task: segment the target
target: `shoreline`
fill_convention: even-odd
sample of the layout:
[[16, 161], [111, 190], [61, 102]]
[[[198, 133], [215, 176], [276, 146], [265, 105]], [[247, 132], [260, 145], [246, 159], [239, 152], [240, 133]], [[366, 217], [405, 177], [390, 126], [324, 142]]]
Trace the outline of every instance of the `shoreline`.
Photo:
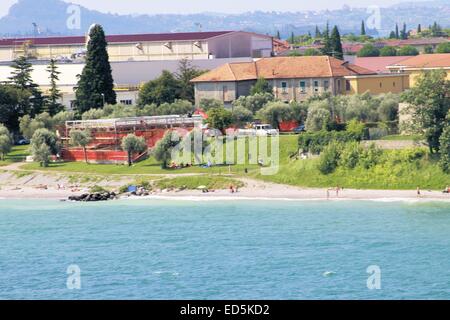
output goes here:
[[[327, 189], [315, 188], [301, 188], [254, 181], [258, 186], [241, 188], [238, 193], [230, 193], [229, 190], [217, 190], [213, 192], [203, 193], [199, 190], [192, 190], [161, 192], [156, 192], [146, 196], [121, 196], [120, 199], [139, 200], [160, 200], [193, 201], [223, 201], [240, 200], [255, 201], [259, 200], [270, 201], [356, 201], [368, 201], [391, 202], [403, 201], [414, 202], [430, 202], [434, 201], [445, 202], [450, 202], [450, 194], [445, 194], [438, 191], [421, 191], [422, 195], [418, 197], [415, 190], [365, 190], [347, 189], [341, 190], [337, 197], [335, 190], [329, 190], [329, 197], [327, 197]], [[74, 192], [67, 190], [59, 190], [55, 188], [41, 189], [29, 186], [23, 187], [7, 187], [3, 186], [0, 190], [0, 200], [66, 200], [70, 196], [80, 195], [84, 193], [88, 193], [88, 188], [80, 188], [80, 191]]]

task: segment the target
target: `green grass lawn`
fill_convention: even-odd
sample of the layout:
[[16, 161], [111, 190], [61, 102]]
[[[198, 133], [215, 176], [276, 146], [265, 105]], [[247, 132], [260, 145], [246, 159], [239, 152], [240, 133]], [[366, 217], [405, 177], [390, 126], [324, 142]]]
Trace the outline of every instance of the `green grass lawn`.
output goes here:
[[13, 146], [12, 151], [7, 155], [5, 157], [4, 161], [0, 161], [0, 166], [4, 166], [15, 162], [21, 162], [25, 160], [26, 156], [30, 155], [28, 151], [29, 147], [28, 145], [23, 145], [25, 146]]
[[154, 186], [160, 189], [179, 188], [192, 190], [196, 189], [200, 186], [206, 186], [208, 190], [223, 189], [227, 189], [231, 185], [241, 187], [243, 186], [243, 183], [234, 179], [222, 176], [193, 176], [188, 177], [182, 177], [168, 178], [155, 181]]
[[[42, 170], [52, 172], [65, 172], [77, 175], [81, 174], [100, 175], [145, 175], [168, 174], [205, 174], [206, 176], [214, 174], [233, 174], [237, 176], [246, 176], [243, 171], [248, 168], [248, 176], [266, 181], [305, 187], [334, 187], [338, 185], [346, 188], [369, 189], [415, 189], [418, 185], [423, 189], [441, 190], [450, 183], [450, 175], [443, 174], [435, 159], [424, 159], [417, 163], [406, 163], [380, 164], [373, 167], [368, 170], [358, 167], [352, 170], [339, 168], [333, 173], [328, 175], [321, 174], [316, 167], [317, 159], [301, 160], [296, 160], [291, 156], [296, 154], [298, 150], [298, 135], [282, 135], [280, 139], [280, 165], [279, 172], [275, 175], [263, 176], [260, 172], [258, 165], [248, 165], [248, 156], [246, 155], [247, 164], [216, 166], [209, 168], [202, 168], [198, 166], [181, 169], [162, 169], [159, 163], [152, 158], [140, 162], [130, 167], [124, 165], [94, 164], [88, 164], [81, 162], [53, 163], [47, 168], [42, 168], [36, 163], [25, 164], [22, 168], [28, 170]], [[174, 185], [188, 185], [187, 181], [192, 180], [195, 186], [208, 183], [194, 180], [201, 177], [186, 177], [186, 180], [174, 181]], [[390, 140], [401, 139], [413, 139], [418, 137], [406, 136], [391, 136]], [[15, 150], [15, 154], [20, 154], [20, 150]]]

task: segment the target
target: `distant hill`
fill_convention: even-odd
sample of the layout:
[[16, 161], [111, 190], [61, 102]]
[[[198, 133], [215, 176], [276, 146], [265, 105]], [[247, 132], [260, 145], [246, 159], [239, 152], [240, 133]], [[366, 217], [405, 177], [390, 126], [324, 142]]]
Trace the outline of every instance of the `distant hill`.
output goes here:
[[[8, 14], [0, 19], [0, 36], [4, 37], [37, 35], [41, 36], [60, 35], [83, 35], [92, 23], [101, 23], [108, 34], [146, 33], [190, 31], [239, 30], [252, 31], [267, 34], [275, 34], [278, 29], [283, 37], [289, 37], [292, 31], [296, 34], [305, 33], [309, 31], [313, 33], [316, 25], [323, 27], [328, 19], [331, 25], [338, 24], [342, 33], [359, 32], [361, 21], [367, 19], [370, 14], [363, 8], [351, 8], [346, 6], [338, 10], [311, 11], [282, 13], [278, 12], [262, 12], [258, 11], [238, 14], [203, 13], [182, 15], [177, 14], [139, 15], [119, 15], [90, 10], [80, 6], [81, 18], [81, 28], [77, 30], [72, 30], [67, 27], [67, 20], [69, 16], [67, 9], [70, 4], [59, 0], [19, 0], [17, 4], [12, 6]], [[394, 28], [396, 21], [401, 25], [405, 22], [409, 28], [415, 28], [419, 23], [426, 27], [436, 21], [445, 27], [450, 27], [450, 0], [437, 0], [432, 2], [404, 3], [386, 8], [381, 8], [381, 30], [368, 30], [374, 34], [387, 34]], [[33, 27], [33, 23], [37, 24], [37, 28]]]

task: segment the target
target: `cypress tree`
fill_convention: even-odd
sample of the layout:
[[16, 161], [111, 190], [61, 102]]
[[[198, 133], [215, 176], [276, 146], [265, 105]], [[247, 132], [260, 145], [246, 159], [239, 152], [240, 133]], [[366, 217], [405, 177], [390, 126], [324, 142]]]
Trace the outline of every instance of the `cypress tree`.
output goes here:
[[321, 50], [322, 54], [325, 55], [332, 55], [333, 49], [330, 38], [329, 31], [329, 23], [327, 22], [326, 28], [324, 32], [322, 33], [324, 46]]
[[332, 51], [332, 56], [338, 59], [343, 60], [343, 51], [341, 39], [339, 31], [337, 26], [334, 26], [334, 27], [331, 33], [330, 40], [331, 47]]
[[318, 26], [316, 24], [315, 31], [315, 38], [321, 38], [322, 36], [322, 35]]
[[408, 36], [406, 28], [406, 23], [404, 23], [403, 26], [403, 28], [401, 32], [401, 39], [405, 40], [406, 38], [407, 40]]
[[95, 25], [90, 29], [89, 36], [89, 40], [87, 48], [86, 63], [78, 83], [78, 87], [76, 91], [76, 104], [77, 112], [81, 114], [86, 111], [93, 108], [102, 108], [104, 103], [111, 104], [116, 104], [116, 94], [113, 89], [114, 87], [112, 73], [107, 50], [107, 44], [103, 28], [99, 25]]
[[61, 111], [63, 112], [64, 106], [57, 101], [62, 97], [60, 91], [57, 86], [57, 82], [59, 79], [59, 74], [62, 73], [57, 70], [56, 61], [52, 58], [46, 70], [49, 72], [50, 87], [49, 91], [49, 95], [45, 104], [45, 110], [52, 116]]
[[398, 24], [396, 23], [395, 31], [395, 35], [396, 39], [399, 39], [400, 38]]
[[365, 36], [366, 34], [366, 32], [364, 20], [362, 20], [361, 27], [361, 36]]
[[295, 37], [294, 32], [291, 32], [290, 43], [293, 44], [294, 44], [295, 40]]
[[280, 32], [281, 31], [277, 30], [276, 38], [280, 40], [281, 38]]
[[421, 28], [421, 24], [418, 24], [417, 31], [418, 34], [422, 32]]

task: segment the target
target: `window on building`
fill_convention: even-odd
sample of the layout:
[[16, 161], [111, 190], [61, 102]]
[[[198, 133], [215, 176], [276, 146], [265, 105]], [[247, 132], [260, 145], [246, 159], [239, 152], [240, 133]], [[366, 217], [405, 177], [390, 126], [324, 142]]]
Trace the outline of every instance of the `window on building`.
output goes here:
[[132, 105], [133, 103], [132, 99], [123, 99], [125, 100], [120, 100], [120, 104], [127, 105]]
[[314, 82], [314, 92], [319, 92], [319, 82], [320, 81], [316, 80]]
[[282, 93], [287, 93], [287, 82], [283, 82], [281, 83]]
[[341, 90], [341, 82], [339, 78], [337, 81], [337, 90], [340, 94]]
[[324, 80], [323, 84], [324, 86], [324, 91], [328, 91], [329, 87], [329, 81], [328, 80]]
[[306, 93], [306, 82], [304, 81], [300, 81], [300, 92], [302, 93]]
[[351, 84], [349, 80], [346, 80], [346, 91], [351, 91]]

